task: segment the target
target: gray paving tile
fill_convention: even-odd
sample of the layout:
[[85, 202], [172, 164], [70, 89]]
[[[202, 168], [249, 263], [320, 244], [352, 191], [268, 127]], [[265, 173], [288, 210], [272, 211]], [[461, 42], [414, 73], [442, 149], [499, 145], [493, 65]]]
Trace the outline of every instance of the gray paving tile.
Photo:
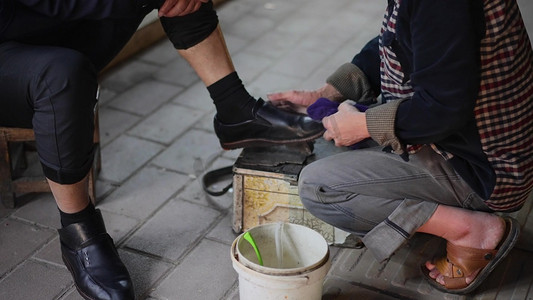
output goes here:
[[151, 295], [158, 298], [169, 299], [175, 299], [177, 294], [182, 299], [221, 299], [232, 286], [237, 276], [232, 267], [227, 245], [207, 240], [203, 240], [184, 260], [155, 290]]
[[163, 38], [163, 39], [151, 47], [147, 49], [138, 55], [137, 58], [141, 61], [160, 66], [166, 65], [177, 58], [179, 56], [172, 44], [167, 38]]
[[251, 11], [253, 7], [253, 3], [246, 1], [229, 1], [217, 8], [217, 13], [222, 26], [226, 23], [230, 24], [235, 22], [239, 20], [242, 16], [247, 14]]
[[119, 111], [115, 109], [109, 108], [101, 108], [99, 117], [100, 131], [100, 143], [102, 148], [113, 141], [116, 138], [139, 121], [140, 117], [130, 113]]
[[261, 75], [250, 84], [247, 87], [248, 91], [253, 95], [256, 96], [266, 97], [265, 95], [269, 93], [294, 89], [299, 86], [302, 79], [295, 77], [275, 72], [269, 70]]
[[[341, 0], [327, 1], [313, 0], [310, 2], [306, 3], [306, 5], [300, 4], [299, 8], [299, 12], [303, 14], [307, 15], [311, 18], [324, 18], [324, 16], [329, 16], [335, 18], [337, 14], [341, 13], [345, 8], [347, 4], [354, 1], [346, 0]], [[376, 4], [371, 3], [366, 5], [372, 6]], [[381, 6], [386, 4], [380, 3]]]
[[186, 87], [194, 83], [198, 80], [198, 77], [194, 71], [190, 66], [185, 60], [181, 58], [177, 58], [156, 71], [152, 76], [159, 81], [164, 82], [175, 85]]
[[[229, 34], [224, 34], [224, 36], [227, 46], [229, 52], [232, 58], [244, 48], [248, 45], [248, 41], [239, 37]], [[225, 26], [221, 25], [222, 30], [224, 31], [223, 27]]]
[[244, 49], [247, 51], [260, 54], [266, 57], [277, 58], [294, 47], [300, 40], [295, 38], [294, 37], [278, 31], [274, 30], [266, 33], [259, 39], [257, 39], [248, 44], [248, 46]]
[[213, 120], [216, 113], [216, 110], [214, 106], [212, 106], [212, 109], [207, 111], [201, 119], [194, 125], [194, 129], [200, 129], [207, 132], [211, 132], [214, 136], [214, 131]]
[[249, 52], [243, 51], [234, 56], [234, 63], [237, 70], [239, 70], [239, 74], [245, 86], [267, 69], [275, 62], [270, 58]]
[[236, 287], [232, 288], [223, 299], [226, 300], [238, 300], [240, 299], [239, 294], [239, 290], [237, 285]]
[[141, 299], [145, 299], [147, 294], [151, 292], [154, 285], [173, 267], [173, 265], [147, 256], [128, 251], [119, 251], [119, 255], [128, 269], [131, 276], [135, 291], [136, 298]]
[[130, 232], [138, 225], [139, 221], [130, 217], [126, 216], [105, 211], [102, 211], [104, 222], [108, 233], [117, 245], [119, 243], [126, 237], [126, 235]]
[[151, 161], [156, 165], [182, 173], [189, 174], [193, 176], [199, 175], [202, 171], [201, 167], [209, 164], [217, 157], [221, 154], [220, 146], [217, 138], [213, 134], [197, 130], [191, 130], [177, 140], [163, 152]]
[[99, 89], [99, 93], [98, 102], [100, 106], [101, 107], [105, 106], [108, 103], [118, 94], [116, 91], [113, 91], [102, 86], [100, 86]]
[[66, 268], [62, 260], [61, 255], [59, 237], [56, 232], [56, 237], [43, 247], [36, 252], [33, 256], [33, 258], [52, 264], [56, 264], [58, 266]]
[[254, 16], [247, 14], [248, 15], [241, 16], [235, 23], [225, 26], [225, 32], [242, 38], [249, 41], [253, 40], [272, 29], [276, 25], [274, 21], [267, 18]]
[[153, 73], [158, 71], [158, 67], [154, 65], [133, 59], [132, 60], [124, 63], [120, 68], [116, 68], [112, 70], [105, 74], [101, 81], [101, 86], [112, 91], [118, 92], [122, 92], [130, 88], [134, 85], [150, 77]]
[[2, 202], [0, 200], [0, 219], [1, 219], [10, 215], [14, 210], [15, 209], [10, 209], [4, 206]]
[[[229, 208], [233, 202], [233, 194], [231, 189], [225, 195], [215, 196], [209, 195], [203, 188], [202, 179], [205, 174], [209, 171], [224, 167], [233, 165], [234, 161], [226, 158], [220, 158], [207, 168], [204, 166], [201, 167], [201, 173], [185, 187], [185, 189], [178, 194], [177, 198], [210, 207], [219, 211], [223, 211]], [[232, 179], [230, 175], [229, 180], [224, 180], [217, 184], [213, 184], [210, 188], [216, 191], [222, 190], [228, 184], [232, 182]]]
[[222, 219], [219, 222], [207, 235], [208, 238], [216, 240], [226, 244], [230, 246], [237, 237], [238, 237], [239, 233], [235, 233], [232, 228], [232, 221], [233, 213], [230, 212]]
[[107, 182], [98, 177], [95, 184], [96, 192], [96, 201], [98, 202], [116, 188], [117, 187], [113, 184], [109, 182]]
[[281, 58], [281, 60], [275, 64], [272, 68], [273, 71], [283, 74], [299, 78], [304, 78], [308, 76], [314, 70], [315, 70], [323, 59], [323, 56], [319, 53], [302, 49], [297, 48], [292, 50]]
[[201, 81], [194, 83], [194, 84], [172, 99], [172, 102], [184, 106], [194, 109], [203, 111], [205, 112], [212, 111], [215, 107], [204, 84]]
[[254, 6], [252, 11], [252, 15], [255, 16], [269, 19], [275, 22], [275, 24], [279, 24], [285, 20], [291, 18], [294, 14], [299, 12], [303, 5], [313, 5], [311, 1], [293, 0], [289, 1], [277, 0], [271, 1], [255, 1]]
[[152, 80], [147, 80], [138, 84], [117, 96], [108, 105], [111, 107], [137, 115], [144, 116], [148, 115], [155, 110], [168, 101], [174, 96], [178, 94], [183, 88], [176, 86]]
[[7, 272], [11, 270], [24, 260], [30, 257], [33, 252], [40, 248], [52, 238], [55, 233], [54, 230], [48, 229], [33, 225], [31, 225], [9, 218], [0, 222], [0, 244], [2, 245], [0, 248], [0, 278]]
[[67, 289], [71, 284], [71, 280], [70, 275], [67, 270], [54, 265], [29, 260], [25, 262], [11, 274], [0, 282], [0, 299], [18, 300], [39, 299], [53, 299]]
[[313, 35], [321, 26], [324, 21], [324, 18], [311, 18], [307, 15], [299, 10], [295, 13], [291, 14], [290, 18], [286, 18], [277, 24], [276, 30], [293, 37], [296, 36], [298, 37], [305, 36], [305, 39]]
[[[228, 208], [232, 203], [232, 193], [228, 193], [224, 195], [220, 196], [212, 196], [207, 194], [203, 189], [201, 182], [201, 178], [192, 181], [187, 185], [183, 191], [178, 194], [177, 198], [183, 200], [215, 209], [221, 211]], [[215, 186], [214, 188], [219, 188]]]
[[229, 159], [234, 162], [238, 158], [242, 151], [242, 149], [234, 149], [232, 150], [227, 150], [223, 152], [223, 157]]
[[162, 145], [132, 137], [122, 136], [117, 139], [102, 149], [102, 161], [103, 167], [99, 175], [103, 179], [117, 182], [121, 182], [131, 175], [135, 171], [163, 149]]
[[200, 239], [219, 215], [217, 211], [201, 206], [182, 201], [175, 200], [168, 203], [144, 224], [126, 243], [127, 247], [135, 249], [174, 261], [178, 259]]
[[385, 300], [400, 299], [391, 295], [387, 295], [377, 290], [368, 289], [368, 287], [358, 285], [352, 282], [349, 282], [341, 278], [333, 277], [329, 277], [324, 281], [324, 286], [322, 300], [351, 300], [355, 299], [376, 300]]
[[31, 201], [22, 206], [13, 214], [15, 217], [23, 219], [28, 221], [34, 223], [51, 228], [59, 228], [60, 224], [59, 217], [59, 211], [56, 202], [51, 193], [40, 193], [35, 195]]
[[191, 179], [184, 175], [170, 172], [160, 168], [148, 167], [140, 171], [113, 192], [103, 201], [98, 205], [102, 210], [109, 211], [141, 220], [148, 218], [151, 215], [166, 201], [186, 184]]
[[64, 300], [84, 300], [79, 294], [76, 290], [75, 288], [71, 288], [64, 296], [59, 299]]
[[140, 122], [127, 133], [146, 139], [164, 144], [170, 144], [173, 140], [191, 127], [203, 116], [204, 112], [173, 104], [166, 104], [161, 107], [151, 115]]

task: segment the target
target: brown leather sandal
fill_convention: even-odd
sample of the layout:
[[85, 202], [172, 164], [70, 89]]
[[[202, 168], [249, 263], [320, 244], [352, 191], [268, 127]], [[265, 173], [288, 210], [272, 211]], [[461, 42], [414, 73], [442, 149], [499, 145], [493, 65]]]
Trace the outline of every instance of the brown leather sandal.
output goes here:
[[[442, 285], [429, 276], [429, 272], [424, 264], [421, 267], [422, 273], [432, 286], [441, 291], [449, 293], [462, 294], [466, 294], [475, 290], [488, 276], [510, 251], [518, 239], [520, 231], [520, 227], [517, 221], [511, 218], [504, 218], [506, 226], [506, 231], [498, 247], [493, 250], [479, 249], [459, 246], [451, 243], [447, 243], [447, 256], [436, 260], [434, 264], [439, 271], [444, 277], [445, 284]], [[466, 277], [479, 270], [479, 274], [468, 284], [466, 282]]]

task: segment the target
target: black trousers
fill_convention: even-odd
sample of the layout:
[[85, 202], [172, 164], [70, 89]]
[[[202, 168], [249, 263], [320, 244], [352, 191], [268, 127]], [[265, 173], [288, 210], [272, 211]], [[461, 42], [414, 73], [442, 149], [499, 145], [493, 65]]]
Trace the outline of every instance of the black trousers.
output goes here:
[[[52, 181], [63, 184], [70, 184], [78, 182], [86, 176], [92, 164], [94, 147], [93, 143], [94, 119], [93, 110], [96, 103], [97, 81], [97, 73], [112, 60], [136, 31], [143, 18], [154, 8], [146, 7], [138, 10], [135, 14], [125, 18], [113, 19], [78, 21], [57, 25], [57, 20], [50, 20], [57, 29], [52, 32], [37, 32], [33, 35], [15, 36], [0, 44], [0, 126], [34, 128], [37, 150], [45, 176]], [[219, 23], [211, 1], [203, 5], [199, 11], [183, 17], [162, 18], [161, 22], [170, 40], [176, 49], [185, 49], [197, 44], [211, 34]]]

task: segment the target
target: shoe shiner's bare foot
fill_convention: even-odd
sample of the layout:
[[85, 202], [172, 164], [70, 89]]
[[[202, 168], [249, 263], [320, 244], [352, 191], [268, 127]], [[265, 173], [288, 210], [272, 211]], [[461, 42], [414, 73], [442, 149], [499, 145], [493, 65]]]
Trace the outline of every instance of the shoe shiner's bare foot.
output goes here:
[[[447, 239], [448, 243], [459, 246], [477, 249], [485, 249], [492, 250], [496, 248], [504, 236], [506, 225], [504, 220], [496, 215], [480, 212], [473, 212], [469, 221], [470, 224], [469, 228], [465, 228], [465, 232], [457, 237], [455, 236], [451, 239]], [[445, 285], [444, 275], [439, 272], [436, 265], [431, 261], [427, 261], [425, 265], [429, 272], [429, 276], [441, 285]], [[481, 268], [480, 268], [472, 273], [467, 275], [465, 279], [467, 285], [469, 284], [475, 279]]]
[[450, 206], [439, 205], [431, 217], [417, 231], [441, 237], [447, 240], [446, 249], [446, 255], [433, 261], [427, 261], [421, 268], [422, 274], [434, 288], [448, 293], [465, 294], [472, 292], [481, 284], [510, 251], [518, 239], [520, 231], [520, 227], [517, 221], [508, 217], [502, 218], [496, 215], [483, 212], [478, 212]]

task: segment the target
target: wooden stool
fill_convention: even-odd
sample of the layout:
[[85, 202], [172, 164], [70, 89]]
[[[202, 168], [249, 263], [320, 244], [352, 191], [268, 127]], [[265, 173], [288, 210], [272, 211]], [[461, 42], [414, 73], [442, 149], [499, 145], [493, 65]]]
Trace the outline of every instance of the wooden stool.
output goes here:
[[[31, 145], [35, 140], [33, 129], [0, 127], [0, 199], [7, 208], [14, 208], [17, 194], [36, 192], [50, 192], [50, 188], [44, 175], [38, 176], [25, 176], [21, 174], [17, 174], [17, 171], [27, 167], [26, 156], [26, 151], [33, 149]], [[89, 196], [93, 203], [96, 204], [96, 195], [95, 184], [96, 178], [101, 168], [101, 163], [98, 109], [97, 103], [94, 110], [94, 119], [95, 129], [93, 138], [95, 145], [95, 155], [92, 168], [89, 173]]]

